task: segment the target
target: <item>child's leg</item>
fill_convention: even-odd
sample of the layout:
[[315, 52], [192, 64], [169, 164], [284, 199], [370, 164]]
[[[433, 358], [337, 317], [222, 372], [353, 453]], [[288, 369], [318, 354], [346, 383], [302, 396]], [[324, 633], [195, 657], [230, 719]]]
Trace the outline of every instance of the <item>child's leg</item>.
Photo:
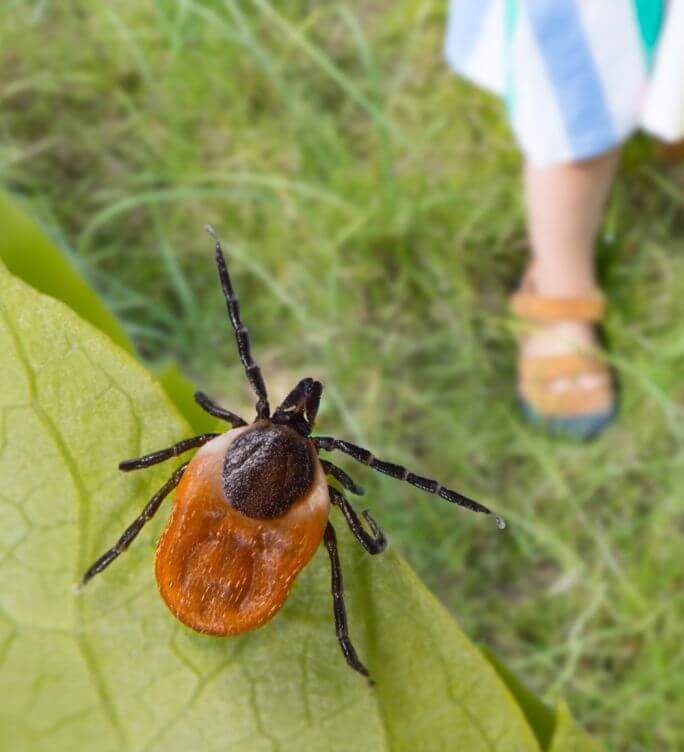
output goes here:
[[528, 226], [535, 263], [535, 281], [543, 294], [558, 297], [574, 297], [591, 292], [595, 287], [594, 264], [594, 246], [605, 203], [620, 155], [620, 150], [616, 149], [592, 159], [580, 162], [560, 164], [539, 168], [529, 165], [525, 166], [525, 186]]
[[[605, 204], [620, 156], [620, 150], [616, 149], [589, 160], [538, 168], [528, 164], [525, 168], [525, 188], [528, 226], [534, 262], [533, 282], [539, 295], [555, 298], [582, 298], [596, 291], [594, 247]], [[526, 338], [523, 346], [524, 354], [532, 356], [557, 355], [584, 348], [595, 343], [593, 328], [589, 324], [569, 321], [550, 324], [541, 328]], [[606, 379], [605, 375], [587, 375], [580, 376], [579, 385], [589, 388]], [[563, 390], [571, 385], [570, 380], [561, 378], [552, 385], [554, 389]]]

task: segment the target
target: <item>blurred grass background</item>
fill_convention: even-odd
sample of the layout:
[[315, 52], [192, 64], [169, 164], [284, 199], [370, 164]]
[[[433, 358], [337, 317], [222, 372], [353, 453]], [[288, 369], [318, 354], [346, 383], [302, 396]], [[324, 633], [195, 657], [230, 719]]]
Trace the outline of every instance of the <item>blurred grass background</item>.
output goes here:
[[6, 0], [0, 13], [0, 179], [59, 242], [123, 322], [142, 354], [151, 364], [173, 355], [199, 386], [249, 417], [252, 402], [232, 342], [202, 223], [214, 223], [229, 249], [235, 281], [274, 402], [302, 375], [318, 376], [327, 384], [318, 431], [346, 437], [477, 497], [506, 515], [510, 530], [501, 535], [489, 520], [459, 512], [408, 486], [348, 466], [368, 490], [368, 503], [392, 540], [475, 639], [489, 646], [548, 701], [566, 695], [580, 721], [614, 750], [684, 750], [684, 587], [683, 512], [684, 229], [683, 166], [662, 166], [654, 146], [642, 139], [630, 144], [604, 227], [599, 265], [611, 305], [606, 331], [622, 388], [622, 418], [602, 439], [585, 447], [549, 439], [518, 421], [513, 388], [515, 354], [505, 301], [525, 262], [526, 244], [518, 179], [519, 159], [497, 102], [452, 77], [441, 57], [446, 0], [375, 0], [366, 3], [252, 0], [120, 0], [116, 3]]

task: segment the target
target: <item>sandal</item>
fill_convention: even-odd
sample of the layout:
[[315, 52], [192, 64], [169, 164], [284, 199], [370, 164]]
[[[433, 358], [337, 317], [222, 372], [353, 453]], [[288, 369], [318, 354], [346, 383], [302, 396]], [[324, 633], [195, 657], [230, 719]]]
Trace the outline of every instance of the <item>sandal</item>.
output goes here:
[[[523, 355], [521, 346], [518, 362], [518, 392], [523, 412], [530, 421], [544, 426], [553, 433], [560, 433], [581, 439], [589, 439], [603, 431], [614, 418], [617, 412], [616, 392], [612, 372], [596, 347], [588, 347], [564, 354], [537, 356]], [[602, 319], [606, 305], [604, 296], [600, 293], [583, 298], [551, 298], [535, 293], [530, 267], [524, 276], [521, 284], [510, 300], [510, 308], [528, 331], [536, 325], [566, 321], [596, 323]], [[585, 375], [598, 376], [590, 388], [578, 382]], [[560, 380], [566, 383], [563, 389], [556, 388]]]

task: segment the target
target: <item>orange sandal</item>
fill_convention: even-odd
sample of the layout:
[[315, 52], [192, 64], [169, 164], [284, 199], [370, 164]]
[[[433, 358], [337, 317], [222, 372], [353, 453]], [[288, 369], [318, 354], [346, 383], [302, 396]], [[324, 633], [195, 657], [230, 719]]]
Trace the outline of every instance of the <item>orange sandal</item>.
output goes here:
[[[616, 390], [610, 369], [597, 348], [586, 348], [580, 351], [558, 355], [532, 356], [520, 354], [518, 362], [518, 389], [523, 411], [532, 422], [542, 424], [553, 433], [561, 433], [582, 439], [592, 438], [601, 432], [614, 418], [617, 412]], [[511, 309], [528, 330], [536, 325], [565, 321], [596, 323], [603, 317], [606, 305], [604, 296], [599, 293], [587, 298], [549, 298], [535, 293], [529, 269], [518, 290], [513, 295], [510, 302]], [[605, 376], [590, 388], [577, 382], [585, 375]], [[562, 379], [571, 382], [564, 390], [554, 389], [554, 383]]]

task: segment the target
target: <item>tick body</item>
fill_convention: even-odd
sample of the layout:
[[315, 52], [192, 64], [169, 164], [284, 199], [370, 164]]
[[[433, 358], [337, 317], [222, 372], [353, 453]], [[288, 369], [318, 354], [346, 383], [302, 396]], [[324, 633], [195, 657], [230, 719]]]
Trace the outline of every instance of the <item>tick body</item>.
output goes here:
[[235, 428], [215, 438], [200, 449], [189, 464], [178, 487], [170, 520], [158, 544], [155, 566], [156, 579], [163, 599], [177, 618], [196, 631], [214, 635], [238, 634], [259, 627], [269, 620], [284, 603], [296, 576], [312, 557], [322, 540], [328, 520], [330, 501], [325, 474], [311, 442], [290, 429], [262, 421], [246, 427]]
[[[257, 399], [255, 420], [249, 424], [199, 391], [195, 396], [200, 407], [232, 426], [226, 433], [202, 434], [139, 458], [120, 462], [122, 472], [142, 469], [198, 449], [192, 460], [180, 465], [113, 546], [95, 561], [82, 578], [83, 585], [110, 565], [130, 544], [172, 491], [177, 490], [169, 520], [157, 546], [154, 572], [163, 601], [179, 620], [197, 632], [219, 636], [240, 634], [266, 624], [284, 604], [295, 579], [323, 541], [330, 559], [333, 613], [338, 641], [348, 665], [368, 678], [368, 671], [359, 658], [349, 637], [341, 567], [334, 528], [330, 520], [331, 506], [338, 507], [351, 532], [370, 555], [380, 554], [388, 546], [384, 534], [368, 511], [363, 511], [364, 524], [340, 489], [327, 483], [330, 477], [350, 493], [363, 494], [363, 490], [342, 469], [319, 457], [319, 451], [341, 451], [359, 462], [459, 506], [490, 515], [490, 509], [432, 479], [409, 472], [403, 466], [377, 459], [365, 448], [331, 437], [311, 436], [323, 389], [322, 384], [311, 377], [300, 380], [272, 415], [262, 374], [252, 357], [248, 331], [241, 321], [240, 310], [220, 244], [212, 228], [206, 228], [216, 241], [215, 259], [241, 361]], [[499, 528], [506, 526], [501, 517], [495, 517]]]

